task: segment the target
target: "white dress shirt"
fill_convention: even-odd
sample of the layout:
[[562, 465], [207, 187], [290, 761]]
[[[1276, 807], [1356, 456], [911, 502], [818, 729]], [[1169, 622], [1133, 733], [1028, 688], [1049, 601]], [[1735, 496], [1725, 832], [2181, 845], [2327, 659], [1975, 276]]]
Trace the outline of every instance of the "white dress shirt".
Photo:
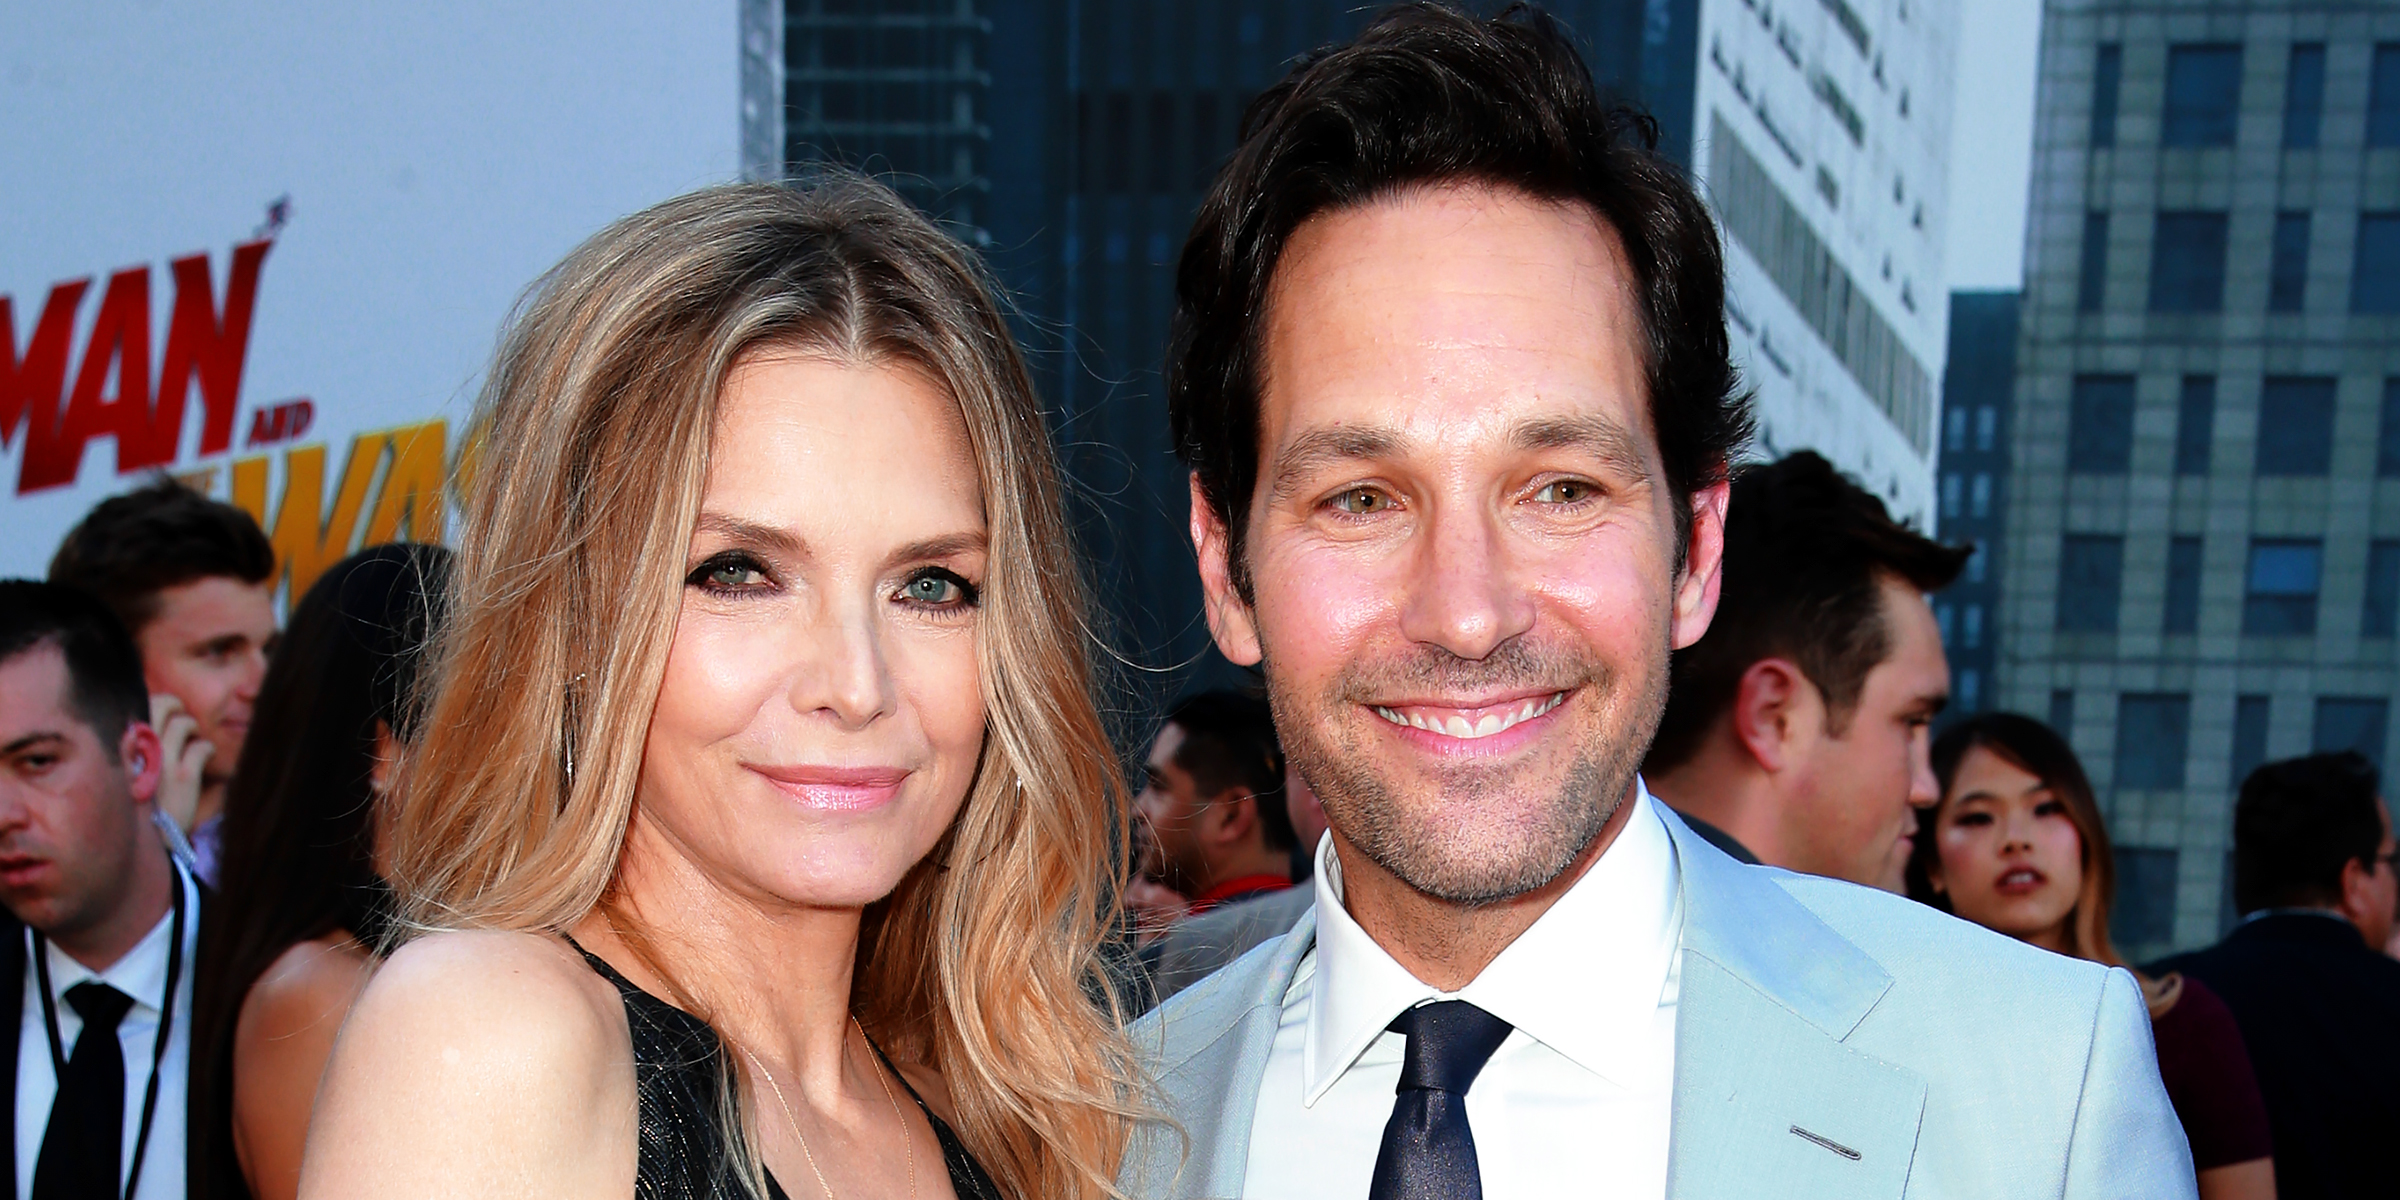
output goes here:
[[[126, 994], [133, 1001], [117, 1030], [126, 1076], [121, 1172], [131, 1171], [145, 1093], [149, 1083], [166, 984], [173, 915], [171, 909], [136, 946], [104, 971], [94, 972], [48, 943], [46, 953], [62, 1048], [71, 1056], [84, 1022], [63, 996], [74, 985], [95, 979]], [[173, 998], [174, 1014], [165, 1060], [159, 1065], [159, 1092], [135, 1200], [182, 1200], [187, 1195], [186, 1144], [194, 965], [197, 954], [200, 898], [186, 871], [178, 863], [173, 875], [186, 903], [182, 972]], [[46, 1030], [39, 975], [31, 963], [32, 933], [25, 931], [27, 953], [15, 1089], [16, 1172], [14, 1197], [28, 1200], [58, 1084]]]
[[1340, 868], [1328, 837], [1317, 851], [1317, 942], [1299, 964], [1265, 1068], [1251, 1135], [1243, 1195], [1252, 1198], [1366, 1197], [1393, 1103], [1406, 1039], [1385, 1029], [1402, 1011], [1431, 1000], [1465, 999], [1514, 1026], [1465, 1098], [1487, 1200], [1571, 1196], [1663, 1198], [1667, 1171], [1682, 914], [1674, 847], [1645, 787], [1637, 795], [1623, 830], [1587, 873], [1459, 992], [1443, 993], [1415, 978], [1359, 927], [1343, 907]]

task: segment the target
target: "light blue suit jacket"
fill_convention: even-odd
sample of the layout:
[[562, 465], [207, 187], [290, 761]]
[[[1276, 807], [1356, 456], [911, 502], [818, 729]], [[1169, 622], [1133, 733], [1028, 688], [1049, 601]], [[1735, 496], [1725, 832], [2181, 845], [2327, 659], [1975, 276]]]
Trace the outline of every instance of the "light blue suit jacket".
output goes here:
[[[2129, 973], [2037, 950], [1907, 900], [1852, 884], [1740, 864], [1706, 843], [1661, 805], [1677, 856], [1685, 922], [1678, 1005], [1667, 1195], [1672, 1199], [1789, 1197], [2066, 1197], [2100, 1199], [2194, 1196], [2193, 1162], [2158, 1073], [2147, 1011]], [[1144, 1123], [1129, 1148], [1120, 1180], [1134, 1197], [1239, 1197], [1257, 1097], [1286, 994], [1316, 934], [1313, 910], [1294, 929], [1178, 995], [1131, 1028], [1154, 1073], [1166, 1119]]]

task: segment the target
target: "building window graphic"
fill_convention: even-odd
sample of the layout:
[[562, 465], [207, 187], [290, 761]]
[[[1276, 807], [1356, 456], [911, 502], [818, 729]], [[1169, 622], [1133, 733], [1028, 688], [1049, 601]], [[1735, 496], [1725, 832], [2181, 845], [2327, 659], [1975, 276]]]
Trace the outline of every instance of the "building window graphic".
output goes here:
[[2307, 278], [2311, 220], [2307, 211], [2277, 213], [2273, 230], [2270, 265], [2268, 308], [2270, 312], [2295, 313], [2303, 310]]
[[2322, 541], [2310, 539], [2254, 539], [2250, 548], [2243, 613], [2243, 633], [2251, 635], [2274, 636], [2311, 634], [2315, 632], [2323, 554]]
[[2129, 470], [2136, 382], [2131, 375], [2084, 375], [2075, 378], [2070, 403], [2068, 470], [2088, 474], [2122, 474]]
[[2080, 253], [2077, 311], [2087, 313], [2101, 311], [2105, 300], [2108, 234], [2110, 222], [2109, 213], [2094, 210], [2085, 215]]
[[2128, 694], [2120, 696], [2115, 757], [2115, 785], [2118, 790], [2179, 790], [2185, 785], [2185, 762], [2188, 746], [2190, 699], [2189, 694]]
[[2356, 314], [2383, 314], [2400, 313], [2400, 212], [2367, 212], [2360, 214], [2354, 258], [2350, 309]]
[[2060, 632], [2085, 633], [2116, 633], [2123, 563], [2123, 537], [2110, 535], [2067, 535], [2062, 539], [2057, 603], [2056, 626]]
[[2229, 771], [2229, 788], [2237, 789], [2250, 773], [2266, 761], [2271, 699], [2264, 695], [2240, 695], [2236, 699]]
[[2330, 470], [2336, 381], [2329, 377], [2268, 377], [2262, 383], [2257, 432], [2256, 473], [2261, 476], [2323, 477]]
[[2121, 46], [2115, 42], [2099, 45], [2095, 58], [2089, 141], [2094, 148], [2114, 146], [2122, 68]]
[[2400, 476], [2400, 376], [2388, 376], [2384, 379], [2379, 414], [2377, 473], [2380, 477]]
[[2216, 394], [2216, 378], [2209, 375], [2188, 375], [2182, 378], [2178, 401], [2175, 462], [2174, 471], [2177, 476], [2205, 476], [2210, 469]]
[[2320, 42], [2293, 44], [2288, 58], [2281, 145], [2289, 149], [2315, 148], [2319, 143], [2325, 76], [2325, 45]]
[[2111, 938], [2118, 946], [2152, 950], [2172, 940], [2174, 909], [2180, 854], [2175, 848], [2117, 847], [2115, 854], [2118, 899], [2110, 914]]
[[2232, 146], [2234, 139], [2241, 81], [2242, 49], [2239, 44], [2176, 45], [2169, 48], [2165, 105], [2161, 128], [2161, 142], [2170, 147]]
[[2361, 618], [2361, 636], [2392, 638], [2400, 629], [2400, 540], [2378, 539], [2370, 543]]
[[2160, 211], [2156, 218], [2149, 295], [2149, 310], [2162, 313], [2205, 313], [2221, 311], [2225, 277], [2228, 219], [2224, 211]]
[[2178, 536], [2170, 539], [2162, 631], [2171, 634], [2196, 632], [2199, 618], [2203, 539], [2197, 536]]
[[2384, 42], [2376, 45], [2373, 52], [2366, 134], [2366, 144], [2371, 147], [2400, 147], [2400, 43]]

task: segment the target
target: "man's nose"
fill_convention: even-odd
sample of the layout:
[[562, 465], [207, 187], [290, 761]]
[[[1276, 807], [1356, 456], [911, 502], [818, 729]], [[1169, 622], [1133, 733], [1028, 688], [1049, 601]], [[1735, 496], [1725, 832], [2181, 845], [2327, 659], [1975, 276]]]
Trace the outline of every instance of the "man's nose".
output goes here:
[[1481, 505], [1437, 502], [1418, 536], [1401, 611], [1403, 633], [1413, 641], [1438, 646], [1463, 659], [1480, 660], [1505, 641], [1526, 632], [1533, 625], [1535, 607], [1496, 520]]

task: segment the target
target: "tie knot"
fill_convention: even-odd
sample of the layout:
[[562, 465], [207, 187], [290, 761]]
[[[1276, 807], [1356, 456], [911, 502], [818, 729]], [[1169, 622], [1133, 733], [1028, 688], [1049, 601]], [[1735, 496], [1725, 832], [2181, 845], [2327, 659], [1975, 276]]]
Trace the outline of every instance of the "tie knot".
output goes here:
[[112, 1034], [133, 1003], [130, 996], [104, 983], [87, 981], [65, 989], [64, 1000], [75, 1010], [87, 1028]]
[[1388, 1028], [1407, 1039], [1398, 1090], [1420, 1089], [1465, 1094], [1491, 1056], [1512, 1032], [1512, 1025], [1468, 1002], [1453, 999], [1417, 1006], [1402, 1013]]

